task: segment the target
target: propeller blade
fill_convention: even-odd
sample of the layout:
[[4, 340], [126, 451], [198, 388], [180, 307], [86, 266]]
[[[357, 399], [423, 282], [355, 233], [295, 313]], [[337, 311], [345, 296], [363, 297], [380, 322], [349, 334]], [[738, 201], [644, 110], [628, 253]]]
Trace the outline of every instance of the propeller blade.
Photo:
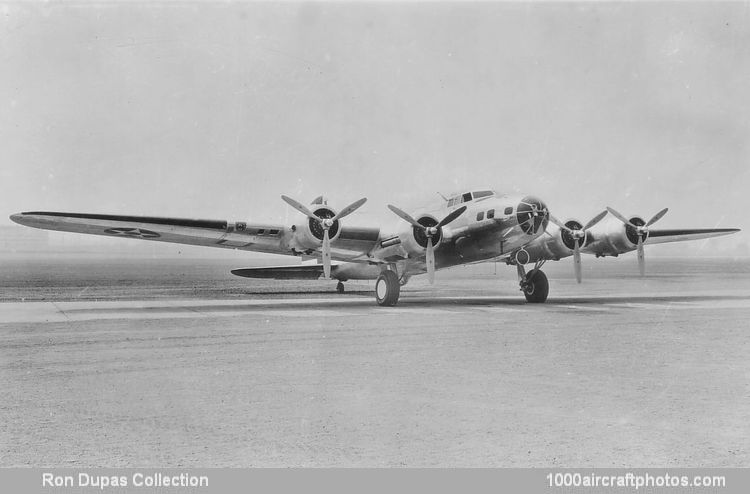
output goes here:
[[322, 247], [322, 258], [325, 278], [328, 279], [330, 278], [331, 268], [331, 259], [329, 230], [330, 229], [324, 228]]
[[642, 236], [638, 236], [637, 250], [637, 254], [640, 274], [641, 276], [645, 276], [645, 261], [643, 241]]
[[606, 216], [608, 211], [606, 210], [600, 213], [590, 220], [583, 228], [584, 231], [589, 229], [595, 225], [600, 221]]
[[288, 204], [310, 218], [315, 220], [320, 221], [320, 218], [314, 215], [307, 207], [295, 200], [287, 196], [283, 195], [280, 197]]
[[425, 229], [425, 227], [417, 222], [415, 219], [405, 212], [395, 206], [388, 204], [388, 208], [398, 216], [409, 223], [416, 227]]
[[622, 222], [627, 225], [630, 225], [637, 228], [637, 226], [632, 224], [627, 218], [612, 208], [610, 207], [606, 207], [607, 211], [608, 211], [614, 216]]
[[648, 227], [655, 223], [660, 219], [668, 212], [668, 208], [665, 208], [659, 212], [650, 219], [645, 225], [645, 227]]
[[550, 222], [553, 223], [558, 226], [561, 230], [565, 230], [572, 234], [574, 230], [572, 230], [559, 220], [557, 218], [550, 214], [548, 217]]
[[432, 237], [428, 236], [427, 246], [426, 253], [426, 263], [428, 276], [428, 280], [430, 284], [434, 284], [435, 276], [435, 264], [434, 247], [432, 241]]
[[367, 200], [367, 198], [361, 198], [343, 209], [330, 220], [334, 222], [349, 215], [363, 205]]
[[582, 272], [581, 257], [580, 248], [578, 242], [574, 242], [574, 254], [573, 252], [574, 259], [574, 266], [577, 283], [581, 284], [582, 278]]
[[462, 214], [466, 211], [467, 207], [466, 206], [462, 206], [449, 214], [441, 221], [434, 227], [439, 229], [444, 226], [450, 223], [456, 219]]

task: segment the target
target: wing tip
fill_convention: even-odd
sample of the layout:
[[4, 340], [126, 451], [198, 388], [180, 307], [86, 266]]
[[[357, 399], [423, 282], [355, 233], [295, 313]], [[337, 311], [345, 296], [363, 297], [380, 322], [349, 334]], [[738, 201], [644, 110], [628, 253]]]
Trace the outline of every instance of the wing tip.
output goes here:
[[18, 224], [24, 225], [23, 221], [24, 215], [28, 214], [22, 212], [20, 213], [11, 214], [9, 217], [10, 220]]

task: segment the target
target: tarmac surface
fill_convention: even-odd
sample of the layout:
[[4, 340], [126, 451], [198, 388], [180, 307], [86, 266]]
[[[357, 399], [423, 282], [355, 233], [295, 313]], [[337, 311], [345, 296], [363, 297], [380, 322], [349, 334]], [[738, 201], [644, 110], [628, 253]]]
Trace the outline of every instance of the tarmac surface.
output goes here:
[[348, 283], [345, 295], [336, 294], [332, 282], [278, 282], [237, 278], [227, 273], [238, 261], [62, 259], [7, 259], [0, 262], [0, 466], [117, 467], [245, 466], [359, 466], [750, 467], [750, 261], [746, 259], [648, 259], [649, 275], [639, 278], [634, 256], [613, 260], [584, 259], [584, 283], [574, 283], [570, 260], [546, 265], [552, 288], [548, 304], [524, 304], [511, 266], [481, 265], [438, 272], [434, 288], [415, 277], [403, 290], [398, 307], [376, 307], [371, 283]]

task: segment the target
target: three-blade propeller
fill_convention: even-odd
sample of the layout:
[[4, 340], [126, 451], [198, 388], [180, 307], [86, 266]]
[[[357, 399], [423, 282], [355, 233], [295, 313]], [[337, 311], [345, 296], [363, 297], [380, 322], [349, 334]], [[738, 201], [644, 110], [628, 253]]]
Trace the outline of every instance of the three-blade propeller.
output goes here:
[[630, 221], [623, 215], [610, 207], [606, 207], [608, 211], [627, 226], [634, 228], [637, 236], [637, 252], [640, 275], [644, 277], [645, 271], [645, 259], [643, 243], [644, 239], [648, 234], [649, 227], [659, 220], [668, 212], [668, 208], [665, 208], [656, 214], [647, 222], [643, 225], [637, 225]]
[[301, 203], [287, 196], [283, 195], [281, 197], [285, 202], [299, 211], [311, 219], [317, 221], [320, 225], [323, 231], [322, 248], [322, 257], [325, 279], [330, 278], [331, 268], [331, 252], [329, 231], [336, 221], [342, 219], [355, 211], [364, 204], [368, 199], [362, 198], [344, 208], [331, 218], [324, 218], [317, 216], [308, 208]]
[[398, 216], [416, 228], [423, 230], [427, 239], [427, 243], [425, 255], [425, 259], [427, 270], [429, 283], [433, 285], [435, 277], [435, 262], [433, 236], [438, 235], [442, 228], [456, 219], [468, 208], [463, 206], [453, 211], [434, 226], [426, 226], [421, 224], [415, 219], [407, 213], [395, 206], [389, 204], [388, 208]]
[[562, 230], [567, 231], [573, 239], [573, 252], [575, 276], [578, 283], [581, 283], [582, 279], [582, 271], [580, 247], [584, 242], [586, 235], [586, 231], [595, 225], [605, 217], [608, 212], [605, 210], [598, 214], [587, 223], [579, 230], [570, 228], [553, 216], [549, 216], [550, 221], [556, 225]]

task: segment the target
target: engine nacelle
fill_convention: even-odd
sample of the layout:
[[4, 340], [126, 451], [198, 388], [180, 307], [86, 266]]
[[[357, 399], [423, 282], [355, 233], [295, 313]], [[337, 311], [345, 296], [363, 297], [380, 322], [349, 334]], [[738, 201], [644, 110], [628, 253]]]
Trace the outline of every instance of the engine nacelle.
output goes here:
[[[297, 251], [302, 252], [312, 249], [319, 248], [322, 244], [324, 233], [322, 225], [317, 221], [308, 217], [304, 223], [298, 224], [293, 227], [294, 233], [291, 243], [292, 248]], [[315, 209], [310, 208], [316, 217], [323, 218], [332, 218], [336, 215], [336, 211], [326, 205], [316, 205]], [[341, 228], [340, 220], [336, 220], [330, 228], [329, 233], [330, 240], [333, 241], [339, 236]]]
[[[561, 229], [555, 226], [548, 229], [550, 233], [538, 237], [533, 241], [523, 248], [524, 251], [518, 257], [517, 262], [523, 264], [536, 261], [540, 259], [550, 259], [557, 260], [572, 254], [577, 240], [580, 247], [584, 246], [588, 236], [587, 232], [583, 238], [575, 239], [569, 231]], [[563, 224], [572, 230], [582, 230], [583, 226], [581, 222], [572, 218]]]
[[[593, 253], [599, 256], [613, 256], [635, 250], [637, 246], [639, 234], [634, 226], [624, 224], [618, 220], [613, 218], [605, 224], [598, 225], [592, 229], [585, 245], [585, 250]], [[635, 216], [629, 218], [629, 221], [635, 225], [642, 226], [646, 223], [641, 217]], [[648, 237], [648, 231], [641, 233], [641, 238], [645, 242]]]
[[[399, 237], [401, 242], [401, 246], [407, 253], [411, 257], [419, 256], [425, 253], [428, 241], [427, 235], [424, 230], [411, 225], [409, 229], [399, 233]], [[428, 215], [423, 215], [415, 219], [420, 224], [427, 227], [435, 227], [439, 222], [434, 216]], [[432, 236], [433, 247], [437, 248], [442, 241], [443, 233], [441, 228]]]

